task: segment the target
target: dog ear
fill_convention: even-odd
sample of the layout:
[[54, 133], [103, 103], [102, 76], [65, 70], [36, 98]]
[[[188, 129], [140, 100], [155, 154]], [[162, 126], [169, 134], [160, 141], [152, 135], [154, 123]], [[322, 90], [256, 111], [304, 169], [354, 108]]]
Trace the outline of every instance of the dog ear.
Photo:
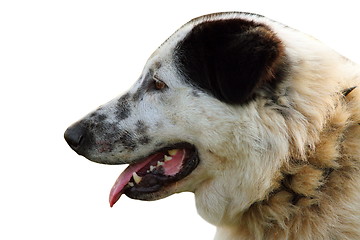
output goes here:
[[216, 97], [222, 101], [233, 104], [241, 104], [250, 100], [254, 94], [255, 89], [267, 82], [272, 81], [275, 77], [278, 65], [283, 54], [283, 46], [281, 42], [274, 33], [266, 25], [242, 19], [226, 19], [228, 20], [207, 21], [196, 25], [178, 45], [175, 52], [175, 58], [181, 72], [186, 75], [187, 80], [192, 84], [202, 89]]

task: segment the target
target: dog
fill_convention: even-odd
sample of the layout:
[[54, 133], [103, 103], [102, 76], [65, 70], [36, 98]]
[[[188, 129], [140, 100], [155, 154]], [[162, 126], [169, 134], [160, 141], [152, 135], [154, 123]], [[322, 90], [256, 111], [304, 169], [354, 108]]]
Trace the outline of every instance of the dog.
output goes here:
[[148, 60], [140, 77], [129, 91], [97, 109], [69, 127], [64, 134], [66, 140], [73, 150], [92, 161], [105, 164], [130, 164], [119, 176], [110, 192], [110, 206], [114, 205], [123, 194], [133, 199], [156, 200], [185, 191], [194, 193], [198, 212], [205, 220], [217, 227], [215, 239], [227, 240], [240, 239], [299, 239], [303, 240], [338, 239], [360, 239], [360, 67], [313, 38], [289, 27], [259, 15], [239, 12], [226, 12], [207, 15], [196, 18], [181, 27], [154, 52]]

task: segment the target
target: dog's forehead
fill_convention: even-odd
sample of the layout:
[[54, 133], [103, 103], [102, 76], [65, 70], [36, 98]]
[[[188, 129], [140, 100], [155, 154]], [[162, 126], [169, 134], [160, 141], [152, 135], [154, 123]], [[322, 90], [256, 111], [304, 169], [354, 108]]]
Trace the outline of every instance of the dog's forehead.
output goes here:
[[170, 75], [176, 79], [179, 77], [182, 78], [183, 74], [181, 73], [178, 75], [179, 68], [178, 63], [177, 54], [182, 54], [182, 52], [178, 51], [182, 43], [191, 32], [196, 28], [204, 23], [213, 22], [221, 22], [221, 21], [234, 19], [238, 20], [242, 20], [245, 22], [259, 23], [264, 24], [268, 26], [276, 26], [275, 22], [264, 17], [260, 15], [248, 13], [238, 12], [228, 12], [224, 13], [218, 13], [201, 16], [197, 18], [193, 19], [182, 26], [174, 33], [163, 43], [158, 47], [150, 57], [144, 67], [142, 77], [149, 73], [157, 73], [166, 77]]
[[144, 68], [144, 72], [147, 71], [156, 71], [160, 69], [168, 66], [172, 64], [174, 59], [173, 58], [173, 54], [177, 45], [188, 33], [192, 28], [191, 26], [187, 26], [187, 27], [184, 26], [177, 31], [158, 47], [150, 57], [147, 62]]
[[145, 69], [156, 69], [167, 64], [171, 64], [174, 58], [173, 54], [175, 53], [178, 46], [191, 31], [197, 26], [205, 22], [213, 22], [226, 20], [231, 19], [242, 19], [247, 21], [260, 22], [266, 22], [267, 25], [271, 23], [264, 17], [260, 15], [247, 13], [237, 12], [227, 12], [225, 13], [219, 13], [202, 16], [197, 18], [193, 19], [185, 24], [181, 27], [163, 43], [156, 50], [150, 57], [146, 65], [145, 64]]

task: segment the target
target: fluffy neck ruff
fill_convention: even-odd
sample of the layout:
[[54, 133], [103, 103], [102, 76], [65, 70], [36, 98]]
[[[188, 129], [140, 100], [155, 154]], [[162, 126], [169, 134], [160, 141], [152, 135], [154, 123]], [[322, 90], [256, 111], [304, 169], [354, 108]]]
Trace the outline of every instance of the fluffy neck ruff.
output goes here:
[[360, 188], [359, 183], [360, 179], [360, 92], [359, 87], [344, 90], [339, 102], [327, 120], [314, 146], [308, 147], [305, 157], [293, 157], [282, 167], [278, 176], [274, 180], [273, 189], [267, 197], [259, 202], [254, 203], [248, 210], [241, 215], [238, 225], [232, 229], [218, 229], [219, 235], [228, 237], [225, 239], [238, 239], [236, 237], [242, 236], [246, 239], [354, 239], [360, 239]]

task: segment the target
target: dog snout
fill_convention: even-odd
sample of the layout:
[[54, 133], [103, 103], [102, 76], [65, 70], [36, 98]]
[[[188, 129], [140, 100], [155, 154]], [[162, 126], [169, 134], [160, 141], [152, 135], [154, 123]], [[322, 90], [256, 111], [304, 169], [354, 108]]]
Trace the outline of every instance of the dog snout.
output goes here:
[[83, 124], [79, 122], [72, 125], [65, 131], [64, 136], [65, 140], [74, 151], [81, 155], [83, 155], [85, 150], [85, 145], [87, 141], [88, 135], [87, 129]]

